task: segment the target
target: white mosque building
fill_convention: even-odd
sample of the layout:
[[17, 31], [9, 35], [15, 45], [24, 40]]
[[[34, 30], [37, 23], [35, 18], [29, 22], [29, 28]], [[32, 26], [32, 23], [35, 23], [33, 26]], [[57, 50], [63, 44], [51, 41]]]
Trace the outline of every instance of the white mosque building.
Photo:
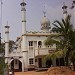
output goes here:
[[[51, 32], [50, 29], [51, 28], [49, 19], [46, 17], [45, 13], [44, 11], [44, 15], [41, 21], [41, 32], [30, 32], [26, 31], [26, 7], [25, 9], [26, 4], [24, 0], [23, 1], [20, 5], [21, 5], [21, 9], [22, 15], [21, 13], [22, 17], [22, 34], [21, 36], [17, 38], [16, 43], [17, 48], [13, 50], [10, 52], [9, 51], [9, 30], [10, 26], [6, 25], [5, 28], [5, 63], [6, 63], [10, 66], [11, 70], [13, 68], [15, 70], [21, 70], [23, 72], [29, 69], [30, 68], [38, 68], [47, 67], [49, 64], [49, 66], [52, 65], [56, 65], [56, 61], [53, 60], [53, 61], [50, 60], [45, 63], [43, 61], [44, 56], [45, 56], [55, 51], [56, 49], [56, 45], [54, 44], [55, 45], [51, 45], [45, 46], [44, 43], [48, 36], [53, 35], [57, 35], [57, 33]], [[64, 19], [67, 15], [67, 6], [64, 5], [62, 8], [63, 9]], [[52, 63], [47, 63], [50, 62]]]

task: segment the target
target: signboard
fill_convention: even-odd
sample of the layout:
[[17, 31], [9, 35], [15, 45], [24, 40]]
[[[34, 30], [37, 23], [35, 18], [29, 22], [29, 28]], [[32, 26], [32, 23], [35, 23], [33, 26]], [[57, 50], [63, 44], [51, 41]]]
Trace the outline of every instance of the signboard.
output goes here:
[[56, 50], [48, 50], [49, 53], [52, 53]]

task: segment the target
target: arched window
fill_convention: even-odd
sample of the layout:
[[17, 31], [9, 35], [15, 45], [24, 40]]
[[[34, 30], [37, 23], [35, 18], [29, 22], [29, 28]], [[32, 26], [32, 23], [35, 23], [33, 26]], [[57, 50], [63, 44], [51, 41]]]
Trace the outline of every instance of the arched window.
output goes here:
[[40, 40], [38, 43], [38, 47], [41, 48], [42, 44], [42, 42]]

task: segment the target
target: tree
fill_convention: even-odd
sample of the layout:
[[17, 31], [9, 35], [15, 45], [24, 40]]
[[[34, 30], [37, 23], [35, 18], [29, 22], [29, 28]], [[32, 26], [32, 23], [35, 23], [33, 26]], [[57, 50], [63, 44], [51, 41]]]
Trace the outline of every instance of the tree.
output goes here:
[[[65, 52], [65, 56], [66, 66], [68, 66], [68, 58], [71, 51], [75, 48], [75, 43], [74, 45], [75, 41], [75, 35], [74, 31], [73, 26], [70, 21], [71, 17], [72, 16], [68, 15], [65, 20], [63, 18], [61, 22], [57, 20], [53, 22], [55, 23], [53, 23], [54, 27], [52, 29], [53, 32], [58, 32], [56, 33], [61, 35], [58, 36], [54, 35], [56, 36], [51, 36], [51, 38], [48, 38], [45, 43], [46, 44], [50, 43], [49, 44], [49, 46], [52, 42], [52, 44], [55, 43], [57, 47], [57, 50], [61, 50], [59, 49], [65, 50], [63, 49], [67, 50], [63, 52]], [[57, 39], [53, 39], [54, 38], [56, 37], [56, 38]], [[55, 40], [58, 39], [60, 40]], [[48, 41], [48, 39], [49, 39], [49, 40]]]
[[4, 58], [4, 43], [0, 43], [0, 75], [4, 75], [4, 69], [5, 65]]
[[4, 75], [4, 70], [5, 66], [6, 66], [4, 61], [4, 57], [0, 57], [0, 75]]
[[[4, 46], [6, 45], [4, 43], [0, 43], [0, 54], [4, 56], [1, 56], [0, 59], [0, 75], [4, 75], [4, 67], [5, 69], [7, 65], [5, 63], [4, 53], [5, 49]], [[10, 40], [9, 43], [9, 51], [11, 51], [14, 43], [16, 43], [14, 41]]]
[[4, 53], [4, 43], [0, 43], [0, 53]]
[[71, 45], [71, 49], [70, 47], [71, 51], [69, 55], [69, 57], [71, 61], [72, 62], [74, 67], [74, 72], [75, 70], [75, 29], [74, 32], [72, 32], [70, 37], [73, 38], [69, 41], [71, 41], [70, 43]]
[[13, 51], [12, 50], [12, 48], [15, 43], [13, 40], [9, 40], [9, 52]]

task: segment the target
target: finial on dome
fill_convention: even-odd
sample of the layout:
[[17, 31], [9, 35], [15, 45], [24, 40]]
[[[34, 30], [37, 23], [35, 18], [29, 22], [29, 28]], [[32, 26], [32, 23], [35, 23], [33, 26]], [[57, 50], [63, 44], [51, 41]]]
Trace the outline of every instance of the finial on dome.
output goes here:
[[45, 18], [46, 16], [46, 9], [44, 4], [44, 11], [43, 12]]
[[63, 2], [64, 7], [65, 6], [65, 2]]
[[10, 28], [9, 24], [8, 26], [8, 20], [7, 22], [7, 26], [6, 24], [5, 28]]
[[47, 12], [43, 11], [44, 15], [44, 17], [46, 17], [46, 13]]
[[62, 9], [67, 9], [67, 5], [66, 7], [65, 2], [63, 2], [63, 6]]

